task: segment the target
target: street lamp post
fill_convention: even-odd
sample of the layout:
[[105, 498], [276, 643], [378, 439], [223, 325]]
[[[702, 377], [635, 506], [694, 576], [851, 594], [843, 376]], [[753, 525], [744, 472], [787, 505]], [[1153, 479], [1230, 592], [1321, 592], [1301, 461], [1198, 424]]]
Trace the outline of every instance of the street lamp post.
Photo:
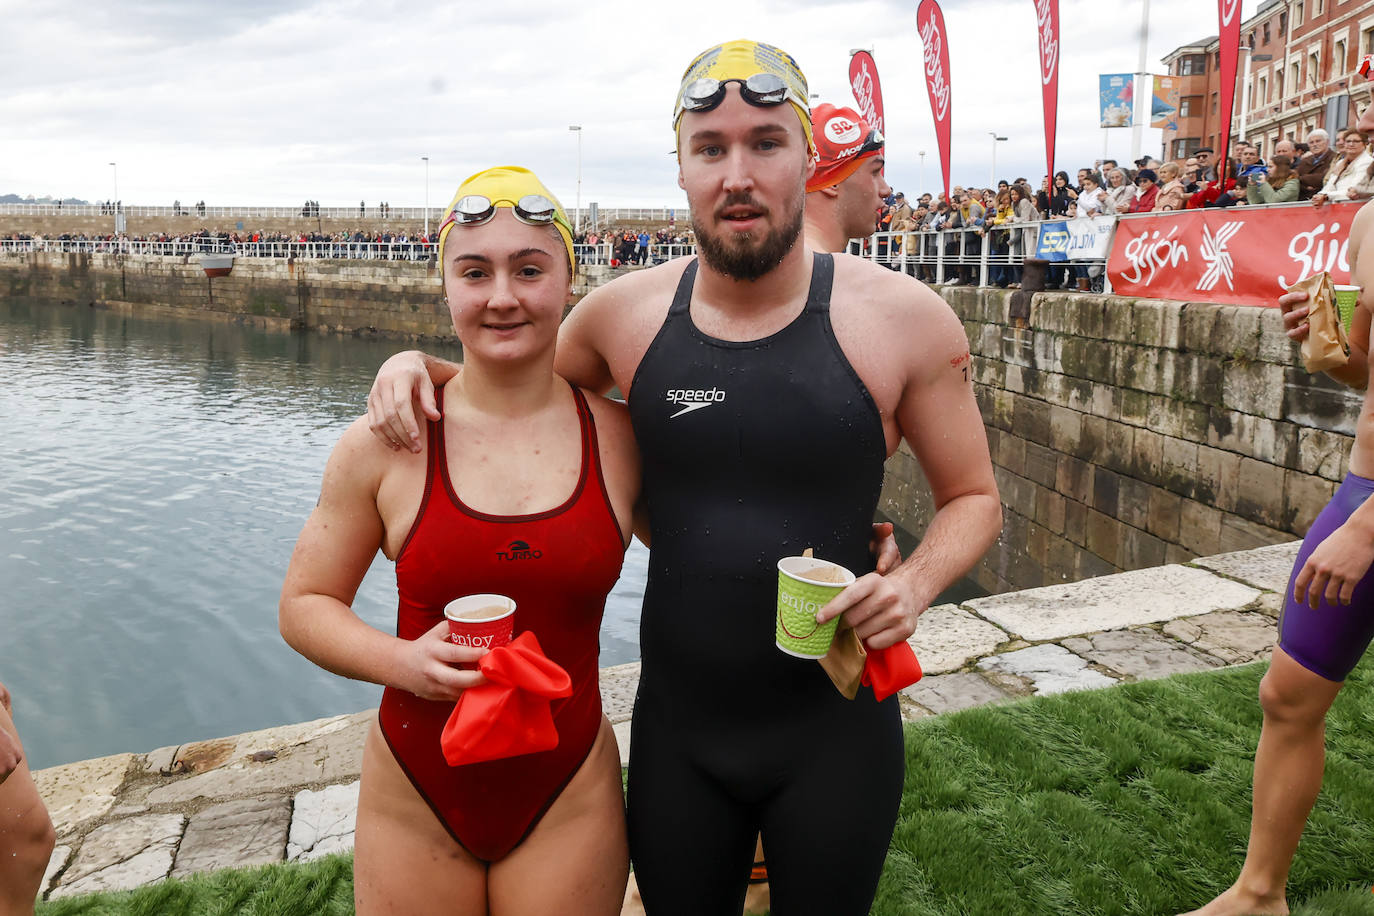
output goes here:
[[117, 172], [117, 162], [109, 162], [108, 164], [112, 167], [113, 173], [114, 195], [111, 209], [114, 215], [114, 234], [118, 235], [119, 228], [118, 207]]
[[581, 211], [580, 200], [582, 177], [582, 129], [581, 125], [571, 125], [567, 128], [571, 131], [576, 132], [578, 141], [577, 170], [577, 180], [575, 228], [575, 232], [580, 234]]
[[990, 189], [996, 187], [996, 179], [995, 175], [996, 169], [997, 143], [1006, 141], [1008, 137], [1000, 136], [994, 131], [988, 131], [989, 136], [992, 137], [992, 156], [989, 185]]
[[920, 180], [918, 188], [918, 195], [925, 193], [924, 174], [924, 162], [926, 154], [926, 150], [919, 150], [918, 154], [920, 162], [920, 167], [919, 176]]
[[429, 232], [429, 212], [428, 201], [429, 179], [429, 156], [420, 157], [425, 164], [425, 183], [424, 206], [424, 235], [426, 240], [428, 240]]

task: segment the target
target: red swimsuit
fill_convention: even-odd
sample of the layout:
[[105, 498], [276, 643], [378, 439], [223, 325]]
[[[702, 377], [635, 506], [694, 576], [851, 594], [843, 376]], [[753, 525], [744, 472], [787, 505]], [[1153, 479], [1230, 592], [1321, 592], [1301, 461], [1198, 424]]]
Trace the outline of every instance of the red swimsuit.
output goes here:
[[619, 576], [625, 545], [604, 484], [593, 417], [582, 393], [574, 387], [582, 440], [581, 473], [572, 495], [557, 508], [531, 515], [495, 516], [475, 511], [460, 502], [449, 477], [442, 422], [428, 424], [429, 451], [425, 490], [419, 513], [396, 562], [399, 603], [397, 636], [414, 640], [442, 621], [445, 604], [466, 594], [499, 592], [516, 600], [515, 633], [533, 630], [547, 655], [566, 669], [574, 685], [572, 695], [551, 704], [560, 744], [552, 751], [451, 768], [440, 750], [440, 733], [455, 704], [425, 700], [399, 689], [387, 687], [380, 706], [380, 727], [398, 763], [453, 837], [477, 858], [490, 862], [503, 858], [527, 836], [583, 763], [593, 744], [602, 721], [598, 677], [599, 628], [607, 594]]

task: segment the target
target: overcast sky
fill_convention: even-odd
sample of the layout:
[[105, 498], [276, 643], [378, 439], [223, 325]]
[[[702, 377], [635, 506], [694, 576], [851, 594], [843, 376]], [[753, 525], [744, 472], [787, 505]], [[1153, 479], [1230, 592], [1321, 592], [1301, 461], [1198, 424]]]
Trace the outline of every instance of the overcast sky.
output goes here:
[[[577, 137], [567, 126], [582, 124], [582, 201], [611, 206], [682, 206], [669, 122], [680, 74], [696, 53], [723, 40], [745, 37], [776, 43], [798, 58], [820, 100], [853, 105], [846, 78], [850, 48], [873, 48], [886, 104], [889, 182], [910, 194], [921, 184], [920, 150], [925, 150], [924, 189], [939, 183], [939, 162], [915, 24], [916, 1], [692, 0], [688, 3], [448, 2], [241, 0], [115, 0], [102, 4], [53, 4], [0, 0], [0, 193], [106, 199], [114, 194], [116, 161], [119, 197], [130, 205], [206, 201], [212, 205], [295, 205], [310, 197], [329, 207], [387, 200], [395, 207], [425, 202], [425, 156], [429, 156], [429, 204], [442, 207], [465, 176], [493, 164], [519, 164], [534, 168], [569, 207], [577, 200]], [[945, 0], [952, 67], [953, 182], [984, 185], [989, 175], [993, 129], [1010, 139], [998, 145], [998, 177], [1044, 175], [1044, 140], [1033, 0]], [[1103, 130], [1097, 127], [1097, 74], [1137, 69], [1141, 1], [1061, 0], [1062, 54], [1057, 166], [1070, 170], [1103, 156]], [[1211, 0], [1151, 0], [1147, 68], [1160, 73], [1163, 53], [1218, 32]], [[1109, 130], [1108, 157], [1126, 161], [1132, 148], [1130, 129]], [[1161, 131], [1146, 129], [1142, 151], [1159, 155]], [[1253, 15], [1258, 0], [1244, 0], [1243, 15]]]

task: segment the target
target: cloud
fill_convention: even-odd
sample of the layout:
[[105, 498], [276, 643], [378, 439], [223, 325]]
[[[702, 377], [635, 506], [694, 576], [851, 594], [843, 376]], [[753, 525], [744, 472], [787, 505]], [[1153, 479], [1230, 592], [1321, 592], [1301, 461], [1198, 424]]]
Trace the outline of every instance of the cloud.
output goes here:
[[[347, 207], [361, 199], [419, 206], [425, 196], [423, 156], [430, 156], [429, 203], [438, 207], [467, 174], [496, 163], [526, 163], [571, 205], [576, 192], [578, 138], [567, 125], [582, 124], [582, 200], [609, 206], [682, 206], [669, 121], [676, 84], [692, 55], [724, 39], [749, 36], [771, 41], [797, 56], [822, 100], [848, 102], [848, 49], [873, 47], [887, 107], [889, 180], [909, 192], [922, 182], [918, 150], [925, 150], [924, 187], [938, 184], [938, 154], [922, 77], [913, 4], [871, 0], [858, 3], [700, 0], [690, 6], [618, 10], [557, 2], [428, 5], [392, 2], [178, 2], [155, 0], [74, 8], [0, 1], [8, 32], [0, 73], [8, 90], [0, 99], [0, 191], [105, 199], [111, 192], [110, 161], [118, 161], [120, 196], [127, 202], [156, 204], [203, 199], [217, 205], [294, 205], [307, 198]], [[1011, 139], [998, 147], [998, 174], [1038, 179], [1045, 169], [1033, 0], [948, 0], [945, 6], [952, 60], [955, 182], [980, 184], [988, 178], [993, 130]], [[1134, 3], [1109, 9], [1091, 0], [1060, 0], [1063, 29], [1058, 166], [1071, 169], [1102, 156], [1103, 133], [1096, 125], [1096, 74], [1136, 70], [1139, 8]], [[1178, 45], [1215, 32], [1215, 17], [1186, 0], [1153, 0], [1149, 65]], [[1110, 137], [1110, 155], [1128, 159], [1131, 131], [1117, 130]], [[1145, 152], [1159, 152], [1159, 131], [1146, 131]]]

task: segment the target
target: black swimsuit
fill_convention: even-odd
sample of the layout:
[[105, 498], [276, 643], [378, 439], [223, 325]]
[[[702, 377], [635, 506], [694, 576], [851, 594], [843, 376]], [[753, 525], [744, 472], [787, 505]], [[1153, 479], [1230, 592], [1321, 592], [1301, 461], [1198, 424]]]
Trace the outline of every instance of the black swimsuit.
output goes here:
[[817, 663], [788, 656], [773, 646], [778, 558], [811, 549], [861, 575], [874, 569], [868, 548], [887, 448], [879, 411], [835, 339], [828, 312], [834, 259], [817, 253], [807, 303], [798, 318], [770, 337], [747, 342], [718, 341], [697, 329], [689, 313], [697, 262], [687, 266], [664, 324], [639, 365], [628, 400], [642, 461], [653, 538], [641, 631], [642, 674], [634, 719], [628, 799], [631, 850], [638, 884], [649, 914], [739, 914], [752, 861], [754, 837], [761, 830], [769, 867], [773, 912], [779, 916], [807, 913], [841, 916], [868, 913], [895, 822], [903, 780], [903, 741], [896, 697], [879, 704], [865, 687], [854, 702], [842, 698]]

